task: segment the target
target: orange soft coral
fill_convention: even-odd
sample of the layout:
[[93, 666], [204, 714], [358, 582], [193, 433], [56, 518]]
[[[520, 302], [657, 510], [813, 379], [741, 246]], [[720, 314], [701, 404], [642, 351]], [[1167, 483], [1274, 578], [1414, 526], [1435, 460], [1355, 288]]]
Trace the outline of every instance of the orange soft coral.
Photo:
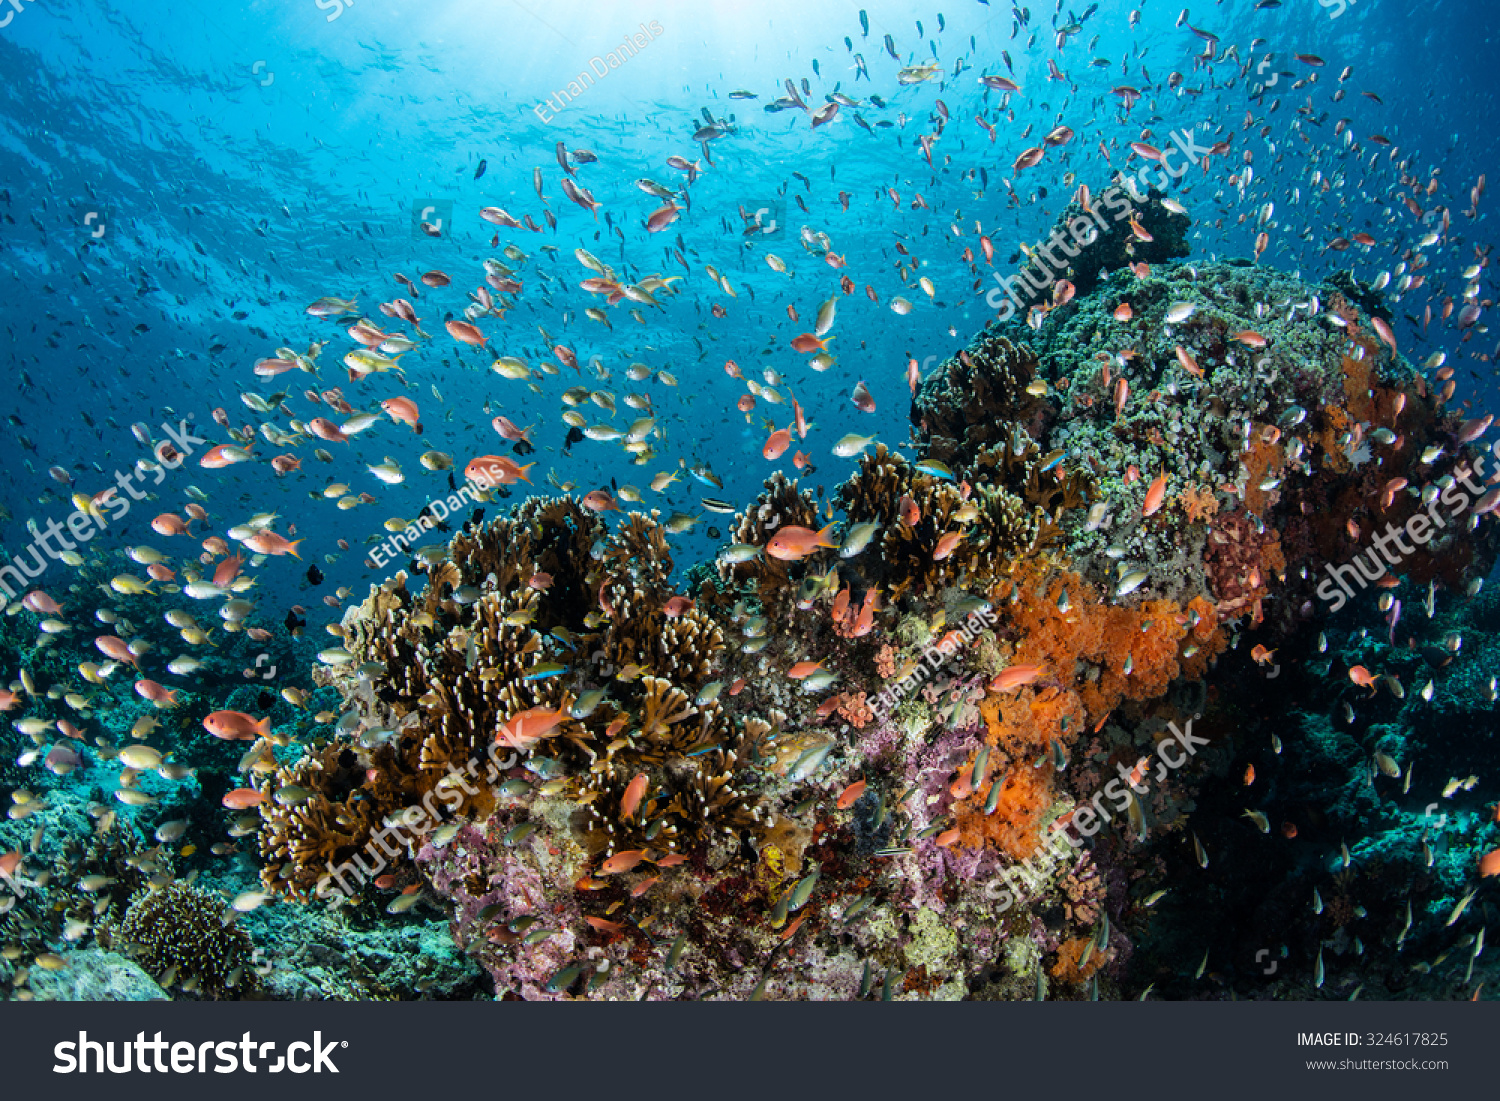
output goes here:
[[1246, 507], [1254, 513], [1261, 514], [1266, 513], [1268, 499], [1275, 490], [1265, 490], [1262, 486], [1275, 479], [1285, 466], [1285, 454], [1283, 448], [1278, 444], [1279, 434], [1272, 426], [1257, 425], [1253, 425], [1250, 445], [1240, 458], [1246, 472], [1246, 483], [1243, 496]]
[[894, 677], [896, 669], [896, 652], [893, 646], [889, 644], [883, 644], [877, 652], [875, 662], [878, 674], [884, 679], [888, 680]]
[[1094, 951], [1085, 964], [1080, 962], [1092, 938], [1079, 937], [1067, 940], [1059, 948], [1057, 961], [1048, 969], [1053, 978], [1061, 982], [1082, 984], [1107, 963], [1113, 954], [1112, 950]]
[[1218, 499], [1212, 490], [1196, 484], [1187, 487], [1179, 495], [1179, 501], [1189, 522], [1196, 523], [1204, 522], [1212, 518], [1219, 508]]
[[[1226, 645], [1213, 602], [1199, 595], [1185, 609], [1169, 599], [1148, 600], [1135, 607], [1105, 603], [1097, 591], [1076, 574], [1056, 571], [1049, 563], [1039, 563], [1000, 587], [995, 603], [1003, 602], [1019, 635], [1010, 664], [1037, 663], [1047, 671], [1042, 678], [1017, 690], [989, 694], [978, 708], [987, 726], [985, 742], [1005, 756], [994, 782], [1002, 784], [994, 812], [983, 814], [989, 784], [963, 796], [955, 808], [961, 844], [973, 848], [989, 842], [1016, 860], [1035, 852], [1041, 818], [1054, 801], [1052, 764], [1034, 765], [1047, 759], [1054, 739], [1067, 751], [1088, 727], [1097, 725], [1124, 700], [1147, 700], [1160, 696], [1178, 675], [1201, 676], [1208, 661]], [[1058, 610], [1065, 589], [1067, 612]]]

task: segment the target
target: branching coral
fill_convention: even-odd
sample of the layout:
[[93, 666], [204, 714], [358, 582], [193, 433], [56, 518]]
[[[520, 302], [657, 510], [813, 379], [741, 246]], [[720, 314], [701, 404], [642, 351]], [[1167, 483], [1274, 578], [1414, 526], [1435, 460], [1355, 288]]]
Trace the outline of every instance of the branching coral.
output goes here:
[[912, 405], [912, 422], [918, 427], [925, 454], [958, 470], [968, 465], [984, 447], [1006, 443], [1012, 426], [1017, 426], [1033, 437], [1041, 435], [1056, 413], [1049, 402], [1027, 390], [1038, 375], [1038, 359], [1031, 350], [986, 329], [969, 346], [941, 364], [923, 383]]
[[[763, 548], [777, 531], [786, 526], [796, 526], [816, 530], [820, 527], [817, 503], [815, 497], [777, 471], [765, 482], [765, 488], [751, 507], [736, 517], [732, 530], [734, 543]], [[763, 554], [750, 560], [736, 563], [719, 558], [718, 571], [722, 582], [733, 591], [743, 590], [757, 597], [764, 614], [771, 616], [786, 612], [795, 599], [798, 578], [822, 558], [821, 554], [793, 563]]]

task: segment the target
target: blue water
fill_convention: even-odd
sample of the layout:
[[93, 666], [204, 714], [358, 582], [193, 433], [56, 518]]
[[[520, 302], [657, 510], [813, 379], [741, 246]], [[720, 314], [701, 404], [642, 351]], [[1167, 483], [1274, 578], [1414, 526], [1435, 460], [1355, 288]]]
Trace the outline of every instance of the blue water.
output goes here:
[[[258, 570], [261, 598], [313, 601], [383, 574], [363, 565], [364, 542], [449, 490], [444, 475], [422, 470], [417, 454], [437, 447], [456, 458], [506, 451], [488, 421], [535, 425], [538, 492], [549, 474], [582, 490], [631, 483], [662, 510], [707, 516], [696, 535], [677, 537], [679, 566], [707, 554], [714, 516], [701, 495], [742, 502], [803, 449], [818, 469], [811, 481], [831, 488], [852, 467], [830, 444], [858, 430], [899, 447], [908, 428], [907, 358], [929, 371], [992, 316], [981, 300], [993, 270], [979, 258], [975, 275], [960, 256], [986, 233], [1008, 275], [1022, 260], [1016, 245], [1041, 237], [1081, 182], [1099, 193], [1126, 141], [1165, 141], [1174, 130], [1231, 141], [1229, 154], [1183, 177], [1172, 194], [1194, 212], [1196, 255], [1249, 255], [1259, 209], [1275, 203], [1266, 262], [1318, 278], [1340, 267], [1391, 271], [1424, 230], [1398, 198], [1435, 176], [1454, 222], [1444, 242], [1426, 250], [1428, 285], [1402, 299], [1400, 337], [1413, 361], [1445, 348], [1465, 393], [1493, 349], [1484, 333], [1419, 322], [1429, 296], [1458, 295], [1459, 271], [1491, 246], [1488, 195], [1476, 220], [1460, 215], [1479, 175], [1495, 167], [1490, 9], [1480, 4], [1103, 4], [1059, 50], [1054, 30], [1070, 19], [1036, 3], [1019, 31], [1003, 3], [869, 4], [866, 37], [855, 4], [27, 3], [0, 30], [1, 325], [11, 340], [12, 403], [4, 491], [7, 554], [24, 548], [27, 518], [64, 517], [69, 491], [96, 492], [144, 452], [129, 424], [225, 410], [234, 426], [289, 419], [252, 413], [239, 396], [287, 389], [293, 417], [329, 415], [301, 396], [309, 384], [378, 413], [377, 401], [404, 393], [422, 408], [421, 438], [384, 417], [328, 464], [302, 443], [302, 470], [275, 478], [265, 461], [290, 449], [258, 441], [253, 462], [204, 471], [191, 462], [94, 546], [162, 541], [146, 528], [150, 517], [205, 492], [214, 531], [273, 510], [329, 581], [309, 595], [291, 559]], [[483, 205], [532, 216], [544, 231], [499, 230], [499, 247], [514, 243], [524, 289], [505, 318], [479, 321], [492, 350], [536, 364], [553, 358], [538, 325], [587, 362], [597, 355], [612, 376], [539, 378], [541, 395], [486, 370], [492, 356], [449, 339], [441, 321], [463, 310], [497, 228], [477, 218]], [[409, 328], [380, 315], [377, 303], [408, 294], [392, 277], [440, 269], [454, 282], [414, 301], [431, 336], [403, 360], [410, 388], [388, 373], [350, 382], [337, 359], [355, 345], [303, 308], [321, 295], [358, 296], [361, 314], [398, 332]], [[642, 467], [612, 443], [577, 443], [563, 455], [563, 389], [648, 393], [665, 436]], [[631, 277], [683, 276], [643, 324], [578, 289], [582, 246]], [[774, 464], [759, 455], [771, 422], [783, 428], [792, 407], [759, 402], [746, 424], [731, 358], [753, 379], [776, 370], [817, 427]], [[687, 211], [660, 235], [644, 230], [659, 202], [633, 182], [646, 177], [679, 191], [687, 175], [664, 163], [670, 154], [704, 162]], [[787, 341], [808, 330], [819, 302], [853, 279], [842, 296], [831, 349], [836, 365], [822, 374]], [[644, 23], [661, 29], [570, 105], [535, 109]], [[836, 87], [861, 101], [814, 130], [802, 109], [765, 113], [786, 80], [807, 81], [815, 110]], [[259, 381], [250, 366], [279, 347], [328, 341], [319, 380], [299, 372]], [[593, 151], [576, 175], [602, 205], [595, 216], [568, 201], [555, 146]], [[664, 495], [645, 488], [654, 472], [707, 461], [725, 480], [721, 491], [684, 478]], [[1015, 173], [1011, 164], [1064, 123], [1077, 133], [1035, 168]], [[828, 234], [848, 267], [833, 269], [797, 242], [806, 225]], [[770, 205], [783, 231], [746, 236], [737, 208]], [[333, 481], [378, 502], [342, 512], [319, 492]], [[704, 144], [692, 141], [704, 108], [736, 129]], [[365, 468], [391, 455], [406, 470], [406, 482], [383, 486]], [[940, 78], [903, 88], [897, 70], [937, 58]], [[1011, 76], [1021, 87], [1000, 115], [1001, 93], [984, 89], [980, 73]], [[635, 386], [622, 377], [632, 361], [676, 376]], [[1193, 26], [1218, 36], [1219, 60], [1205, 68]], [[1380, 243], [1332, 252], [1328, 240], [1366, 230]], [[862, 414], [848, 399], [863, 378], [879, 403]], [[931, 168], [918, 136], [935, 134], [940, 100], [950, 118], [931, 147]], [[1146, 94], [1127, 114], [1111, 89], [1132, 85]], [[432, 239], [413, 228], [426, 207], [443, 220]], [[1346, 118], [1359, 152], [1349, 153], [1334, 126]], [[1342, 102], [1330, 101], [1341, 70], [1353, 66]], [[733, 298], [709, 281], [712, 264], [732, 283]], [[45, 471], [67, 468], [76, 483], [65, 490]], [[773, 272], [763, 257], [774, 252], [795, 277]], [[888, 308], [900, 293], [915, 305], [904, 317]], [[1227, 180], [1255, 168], [1244, 194]], [[582, 316], [597, 304], [612, 329]], [[995, 140], [974, 119], [980, 111], [997, 128]]]

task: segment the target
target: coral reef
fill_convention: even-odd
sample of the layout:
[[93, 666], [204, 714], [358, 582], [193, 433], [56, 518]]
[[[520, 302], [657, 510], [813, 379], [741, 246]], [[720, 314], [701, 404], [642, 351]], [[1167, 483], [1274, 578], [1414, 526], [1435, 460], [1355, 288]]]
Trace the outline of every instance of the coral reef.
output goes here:
[[[351, 662], [322, 675], [345, 697], [346, 723], [265, 780], [261, 842], [269, 888], [307, 898], [331, 866], [359, 864], [341, 903], [354, 910], [403, 887], [448, 909], [455, 943], [489, 974], [500, 997], [1090, 997], [1116, 993], [1141, 939], [1153, 939], [1142, 898], [1163, 873], [1156, 847], [1190, 835], [1201, 787], [1235, 755], [1237, 742], [1212, 672], [1249, 631], [1297, 639], [1321, 568], [1347, 549], [1334, 524], [1408, 519], [1424, 502], [1391, 481], [1456, 476], [1464, 448], [1419, 461], [1423, 439], [1452, 428], [1416, 373], [1378, 341], [1349, 299], [1239, 264], [1164, 263], [1175, 247], [1168, 232], [1150, 274], [1097, 269], [1097, 288], [1048, 309], [1040, 328], [992, 327], [930, 377], [913, 402], [917, 459], [877, 445], [832, 496], [839, 536], [790, 555], [763, 552], [786, 527], [819, 529], [817, 498], [778, 473], [734, 524], [715, 573], [694, 571], [694, 593], [673, 592], [671, 551], [656, 515], [633, 513], [610, 525], [569, 498], [526, 502], [506, 518], [468, 527], [428, 561], [425, 593], [400, 572], [344, 617]], [[1460, 585], [1496, 553], [1487, 528], [1475, 539], [1434, 541], [1402, 568], [1433, 584]], [[489, 757], [489, 774], [435, 808], [428, 795], [457, 771], [468, 777]], [[427, 812], [378, 860], [370, 844], [427, 800]], [[1116, 776], [1129, 785], [1112, 809], [1100, 795]], [[795, 977], [775, 963], [795, 953]]]

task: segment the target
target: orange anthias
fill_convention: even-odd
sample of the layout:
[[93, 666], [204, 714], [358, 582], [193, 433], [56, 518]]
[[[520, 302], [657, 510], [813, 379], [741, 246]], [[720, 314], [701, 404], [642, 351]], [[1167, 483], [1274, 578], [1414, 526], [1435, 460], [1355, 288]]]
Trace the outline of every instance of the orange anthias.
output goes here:
[[1160, 474], [1149, 485], [1142, 507], [1142, 516], [1150, 516], [1160, 509], [1164, 501], [1168, 475]]
[[495, 739], [523, 751], [542, 739], [557, 733], [557, 729], [568, 716], [564, 709], [552, 710], [540, 707], [535, 707], [520, 712], [502, 725]]
[[1361, 665], [1356, 665], [1349, 670], [1349, 678], [1355, 685], [1369, 688], [1372, 696], [1376, 693], [1375, 677], [1368, 669]]
[[1045, 667], [1040, 664], [1031, 663], [1011, 666], [1004, 670], [991, 681], [991, 690], [997, 692], [1007, 692], [1014, 691], [1037, 680], [1045, 671]]
[[819, 548], [835, 549], [838, 545], [830, 539], [835, 524], [830, 524], [816, 532], [804, 527], [789, 525], [778, 530], [766, 544], [766, 553], [775, 558], [788, 561], [802, 559], [812, 554]]
[[834, 337], [821, 338], [809, 333], [805, 333], [798, 336], [791, 341], [792, 348], [801, 353], [808, 353], [816, 351], [827, 351], [827, 345]]

